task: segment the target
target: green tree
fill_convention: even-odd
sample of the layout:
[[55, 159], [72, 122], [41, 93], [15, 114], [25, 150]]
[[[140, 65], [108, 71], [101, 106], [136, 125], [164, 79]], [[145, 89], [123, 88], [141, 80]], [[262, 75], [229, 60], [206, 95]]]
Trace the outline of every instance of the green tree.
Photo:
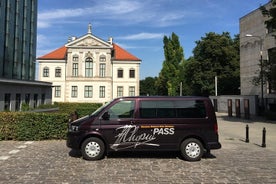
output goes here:
[[149, 96], [157, 95], [157, 91], [155, 85], [155, 83], [157, 79], [157, 77], [147, 77], [143, 80], [140, 80], [140, 95], [146, 96], [150, 95]]
[[183, 49], [180, 45], [179, 39], [177, 35], [174, 33], [172, 33], [171, 37], [164, 36], [163, 42], [164, 44], [164, 52], [165, 60], [163, 61], [163, 65], [160, 73], [158, 78], [156, 82], [157, 89], [159, 95], [165, 95], [174, 96], [179, 95], [180, 79], [180, 75], [181, 65], [184, 61], [184, 58]]
[[184, 74], [185, 85], [190, 86], [191, 90], [187, 91], [193, 95], [202, 95], [207, 96], [215, 94], [215, 76], [219, 77], [218, 78], [218, 94], [239, 94], [240, 79], [239, 72], [239, 39], [238, 34], [233, 40], [228, 32], [223, 32], [222, 34], [218, 34], [211, 32], [206, 34], [206, 36], [200, 39], [202, 40], [196, 41], [196, 46], [193, 51], [194, 57], [190, 58], [184, 66]]

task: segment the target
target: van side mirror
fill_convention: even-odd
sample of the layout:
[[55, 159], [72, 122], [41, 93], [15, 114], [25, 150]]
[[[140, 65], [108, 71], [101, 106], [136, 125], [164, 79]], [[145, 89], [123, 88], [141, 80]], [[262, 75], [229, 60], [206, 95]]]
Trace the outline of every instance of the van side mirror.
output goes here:
[[102, 115], [102, 119], [105, 120], [109, 120], [110, 118], [110, 116], [108, 112], [106, 112]]

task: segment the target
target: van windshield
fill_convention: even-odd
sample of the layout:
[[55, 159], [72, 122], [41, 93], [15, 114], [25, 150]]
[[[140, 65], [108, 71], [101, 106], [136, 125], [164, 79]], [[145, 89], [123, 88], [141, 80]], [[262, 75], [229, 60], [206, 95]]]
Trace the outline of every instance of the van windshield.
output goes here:
[[111, 101], [107, 103], [98, 108], [98, 109], [91, 114], [91, 116], [97, 116], [105, 107], [109, 105], [112, 101]]

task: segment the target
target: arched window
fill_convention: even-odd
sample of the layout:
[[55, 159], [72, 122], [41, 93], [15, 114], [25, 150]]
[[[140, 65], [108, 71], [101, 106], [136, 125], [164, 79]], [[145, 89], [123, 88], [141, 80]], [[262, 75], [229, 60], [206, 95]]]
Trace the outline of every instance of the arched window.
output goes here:
[[87, 57], [89, 58], [86, 58], [85, 63], [85, 77], [93, 77], [93, 61], [91, 57]]

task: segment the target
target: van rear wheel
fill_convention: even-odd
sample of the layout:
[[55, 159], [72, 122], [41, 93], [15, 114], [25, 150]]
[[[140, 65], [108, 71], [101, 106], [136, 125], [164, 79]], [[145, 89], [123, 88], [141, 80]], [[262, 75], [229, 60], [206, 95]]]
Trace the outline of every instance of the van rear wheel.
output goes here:
[[105, 146], [102, 140], [98, 138], [94, 137], [92, 137], [87, 139], [82, 143], [81, 149], [82, 155], [85, 160], [98, 160], [102, 158], [105, 152]]
[[184, 140], [181, 144], [180, 149], [181, 153], [185, 160], [190, 161], [197, 161], [201, 160], [202, 157], [204, 152], [202, 143], [197, 139], [193, 138], [191, 138]]

